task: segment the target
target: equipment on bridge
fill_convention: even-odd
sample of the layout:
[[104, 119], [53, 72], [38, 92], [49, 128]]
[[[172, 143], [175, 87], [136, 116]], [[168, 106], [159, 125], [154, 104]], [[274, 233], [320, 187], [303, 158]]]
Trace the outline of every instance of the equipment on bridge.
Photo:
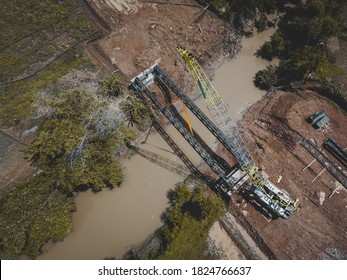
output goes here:
[[190, 119], [188, 113], [188, 112], [185, 105], [183, 100], [180, 98], [177, 99], [179, 100], [175, 102], [168, 105], [168, 106], [173, 105], [179, 101], [181, 101], [182, 106], [186, 119], [187, 123], [189, 127], [189, 129], [192, 135], [194, 134], [193, 131], [193, 130]]
[[249, 152], [240, 134], [236, 128], [236, 124], [229, 111], [227, 105], [217, 91], [200, 65], [197, 60], [190, 51], [177, 47], [177, 49], [186, 62], [191, 73], [195, 81], [208, 110], [210, 113], [216, 125], [224, 135], [228, 142], [228, 146], [230, 146], [233, 154], [239, 163], [244, 172], [246, 172], [251, 180], [253, 187], [251, 190], [257, 201], [272, 212], [281, 217], [287, 219], [300, 207], [298, 200], [294, 200], [288, 195], [268, 180], [264, 179]]
[[[201, 174], [196, 168], [194, 173], [205, 179], [211, 188], [221, 194], [223, 198], [227, 199], [248, 179], [248, 175], [244, 171], [240, 170], [240, 165], [231, 166], [222, 158], [212, 151], [201, 137], [194, 131], [189, 124], [189, 117], [186, 121], [182, 118], [172, 102], [171, 93], [177, 96], [205, 126], [230, 152], [231, 150], [224, 136], [220, 130], [194, 103], [171, 79], [167, 73], [157, 65], [153, 65], [132, 79], [129, 88], [138, 93], [138, 97], [145, 102], [146, 96], [151, 102], [168, 120], [187, 141], [219, 178], [216, 180]], [[151, 87], [153, 89], [154, 84], [164, 96], [164, 102], [160, 101], [156, 94], [148, 88]], [[177, 145], [173, 149], [177, 154]], [[168, 138], [162, 133], [164, 139]], [[186, 164], [187, 160], [182, 161]], [[161, 129], [159, 132], [163, 132]]]

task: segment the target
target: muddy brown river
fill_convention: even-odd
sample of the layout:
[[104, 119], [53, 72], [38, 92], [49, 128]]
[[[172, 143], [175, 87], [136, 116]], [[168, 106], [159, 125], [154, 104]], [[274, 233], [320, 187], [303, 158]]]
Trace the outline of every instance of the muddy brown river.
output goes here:
[[[47, 244], [44, 248], [44, 253], [37, 259], [103, 259], [107, 257], [121, 258], [127, 249], [142, 242], [158, 228], [162, 225], [161, 216], [168, 205], [167, 192], [174, 187], [176, 183], [181, 182], [184, 178], [149, 161], [138, 155], [134, 156], [123, 161], [125, 180], [120, 188], [112, 190], [104, 190], [96, 194], [89, 192], [80, 193], [76, 199], [77, 211], [73, 217], [74, 230], [61, 242]], [[274, 30], [268, 30], [251, 38], [243, 38], [242, 43], [242, 49], [233, 60], [226, 61], [215, 72], [214, 85], [229, 105], [236, 120], [241, 117], [241, 111], [262, 97], [264, 93], [253, 86], [253, 77], [257, 71], [266, 67], [269, 62], [256, 58], [253, 54], [272, 34]], [[145, 144], [140, 145], [140, 147], [175, 161], [181, 163], [163, 139], [157, 134], [151, 134]], [[201, 160], [197, 154], [172, 126], [168, 126], [164, 129], [176, 142], [194, 163], [198, 164]], [[215, 138], [191, 115], [193, 126], [209, 145], [215, 146]], [[199, 99], [195, 101], [201, 109], [205, 109], [203, 102]]]

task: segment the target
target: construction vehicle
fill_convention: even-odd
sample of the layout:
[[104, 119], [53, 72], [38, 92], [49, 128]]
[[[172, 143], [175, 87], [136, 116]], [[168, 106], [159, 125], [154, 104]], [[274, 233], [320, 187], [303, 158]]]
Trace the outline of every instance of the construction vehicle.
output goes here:
[[219, 128], [226, 138], [234, 156], [239, 163], [242, 169], [250, 178], [252, 185], [247, 191], [248, 195], [254, 198], [252, 200], [257, 202], [261, 207], [266, 209], [277, 216], [287, 219], [296, 211], [300, 208], [299, 201], [293, 199], [284, 191], [280, 189], [274, 184], [262, 176], [261, 171], [256, 165], [247, 148], [240, 134], [236, 128], [236, 124], [229, 111], [227, 105], [214, 87], [212, 83], [198, 62], [196, 58], [191, 52], [180, 47], [176, 47], [178, 51], [184, 59], [193, 78], [197, 86], [215, 125]]

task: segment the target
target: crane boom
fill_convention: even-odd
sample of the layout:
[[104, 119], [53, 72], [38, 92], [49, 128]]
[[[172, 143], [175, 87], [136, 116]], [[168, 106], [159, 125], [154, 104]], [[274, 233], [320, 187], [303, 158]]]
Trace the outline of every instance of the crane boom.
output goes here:
[[236, 123], [231, 115], [227, 105], [217, 91], [197, 60], [190, 51], [177, 47], [177, 49], [187, 63], [189, 69], [205, 103], [208, 110], [211, 115], [213, 120], [217, 126], [225, 136], [229, 143], [232, 150], [233, 154], [243, 170], [249, 175], [252, 184], [255, 188], [254, 192], [265, 205], [278, 215], [287, 218], [295, 211], [299, 208], [299, 204], [298, 200], [295, 201], [284, 193], [268, 180], [264, 179], [249, 152], [241, 136], [236, 127]]

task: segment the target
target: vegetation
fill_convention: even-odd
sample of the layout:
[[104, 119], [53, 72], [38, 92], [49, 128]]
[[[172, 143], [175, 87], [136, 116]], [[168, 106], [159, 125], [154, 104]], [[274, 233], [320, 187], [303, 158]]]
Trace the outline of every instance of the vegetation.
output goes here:
[[[150, 109], [131, 92], [121, 104], [122, 112], [114, 98], [123, 94], [119, 76], [111, 75], [100, 83], [97, 92], [93, 85], [89, 87], [80, 83], [74, 84], [79, 88], [69, 89], [73, 82], [58, 87], [56, 81], [75, 68], [83, 68], [91, 66], [78, 47], [73, 46], [95, 30], [79, 13], [73, 13], [74, 7], [72, 1], [37, 0], [26, 2], [15, 0], [5, 7], [0, 7], [1, 16], [0, 25], [5, 32], [0, 32], [0, 65], [1, 99], [0, 120], [6, 124], [25, 127], [32, 122], [32, 116], [39, 125], [36, 138], [25, 151], [29, 158], [39, 171], [37, 175], [0, 193], [0, 258], [9, 259], [25, 256], [33, 259], [40, 254], [42, 246], [49, 240], [60, 241], [72, 230], [72, 214], [76, 209], [73, 193], [87, 189], [98, 191], [105, 187], [114, 187], [120, 184], [123, 179], [120, 164], [114, 155], [120, 152], [125, 142], [133, 138], [133, 133], [122, 124], [123, 113], [142, 130], [147, 129], [154, 119]], [[214, 220], [223, 213], [222, 203], [215, 197], [208, 197], [200, 190], [192, 191], [185, 187], [179, 187], [175, 192], [171, 211], [167, 218], [168, 222], [164, 232], [166, 248], [160, 254], [160, 258], [203, 258], [206, 245], [207, 233]], [[180, 244], [187, 239], [190, 245], [184, 247]], [[14, 25], [14, 19], [20, 23]]]
[[[329, 38], [336, 36], [346, 31], [346, 19], [341, 15], [347, 3], [347, 0], [276, 0], [213, 0], [211, 1], [201, 0], [202, 3], [209, 4], [220, 14], [235, 27], [243, 32], [248, 21], [253, 22], [258, 31], [264, 30], [269, 23], [266, 18], [266, 14], [274, 13], [276, 11], [285, 13], [279, 24], [276, 32], [271, 38], [270, 42], [266, 42], [258, 53], [262, 57], [269, 60], [275, 58], [279, 58], [281, 62], [277, 69], [273, 66], [259, 72], [254, 79], [255, 85], [262, 89], [268, 89], [272, 86], [279, 85], [286, 85], [295, 80], [300, 80], [308, 78], [326, 82], [330, 78], [343, 73], [340, 69], [329, 60], [326, 43]], [[347, 104], [344, 95], [341, 95], [343, 102]], [[328, 87], [324, 86], [323, 89], [334, 87], [331, 85]], [[334, 90], [333, 93], [335, 96], [338, 91]]]
[[269, 66], [267, 66], [266, 69], [257, 72], [257, 73], [254, 80], [254, 84], [259, 88], [263, 90], [267, 90], [274, 86], [278, 83], [278, 76], [277, 69], [275, 66], [271, 65]]
[[121, 86], [120, 77], [112, 74], [110, 74], [107, 79], [104, 80], [100, 82], [100, 92], [106, 96], [111, 97], [117, 97], [121, 95], [122, 94], [122, 90]]
[[130, 92], [126, 98], [120, 105], [124, 113], [128, 118], [129, 121], [138, 125], [139, 129], [143, 131], [149, 128], [152, 123], [154, 119], [154, 117], [149, 107], [132, 92]]
[[147, 258], [154, 259], [199, 259], [214, 258], [207, 251], [207, 240], [208, 232], [214, 222], [223, 215], [224, 211], [223, 203], [217, 196], [213, 195], [207, 196], [201, 188], [190, 189], [192, 188], [183, 185], [176, 188], [171, 195], [171, 206], [167, 217], [166, 224], [162, 230], [162, 248], [153, 250], [146, 255]]
[[[28, 157], [39, 170], [38, 174], [0, 193], [0, 258], [5, 259], [17, 258], [24, 255], [34, 259], [40, 252], [42, 246], [49, 240], [60, 241], [72, 230], [72, 213], [76, 210], [72, 193], [89, 188], [97, 192], [105, 187], [114, 187], [120, 184], [123, 178], [119, 162], [114, 155], [120, 152], [124, 143], [124, 138], [130, 139], [134, 136], [121, 122], [123, 113], [114, 106], [112, 96], [105, 97], [97, 93], [97, 83], [93, 81], [88, 83], [82, 82], [83, 74], [76, 81], [67, 74], [73, 69], [93, 67], [82, 53], [79, 43], [86, 40], [90, 35], [95, 34], [96, 28], [79, 12], [79, 8], [75, 2], [70, 0], [35, 0], [29, 1], [15, 0], [0, 6], [0, 89], [0, 123], [25, 128], [34, 123], [39, 125], [37, 137], [27, 148]], [[117, 80], [115, 79], [110, 90], [120, 93], [121, 89], [115, 87]], [[77, 85], [78, 89], [68, 89]], [[64, 84], [58, 84], [59, 78]]]
[[0, 10], [1, 15], [0, 24], [0, 122], [10, 125], [15, 125], [22, 128], [31, 125], [29, 120], [33, 112], [31, 107], [36, 98], [37, 93], [45, 88], [60, 77], [66, 74], [70, 69], [90, 66], [86, 58], [82, 55], [82, 51], [76, 44], [96, 30], [79, 11], [77, 4], [70, 0], [57, 1], [53, 0], [35, 0], [29, 1], [15, 0], [9, 2], [5, 5], [1, 5]]
[[34, 258], [40, 254], [40, 249], [48, 240], [61, 241], [72, 230], [72, 214], [76, 209], [74, 200], [61, 192], [52, 184], [49, 177], [43, 174], [39, 174], [16, 186], [2, 192], [0, 198], [0, 259], [11, 259], [25, 255], [30, 258]]
[[36, 105], [36, 109], [42, 119], [36, 138], [29, 146], [26, 151], [33, 162], [40, 170], [39, 174], [5, 191], [0, 194], [0, 258], [13, 258], [23, 255], [33, 258], [39, 254], [41, 248], [48, 240], [61, 241], [71, 230], [72, 226], [71, 219], [72, 213], [75, 209], [74, 201], [71, 197], [74, 192], [90, 188], [94, 191], [98, 191], [105, 187], [114, 187], [120, 184], [123, 178], [119, 161], [115, 158], [114, 153], [124, 145], [124, 138], [129, 139], [133, 137], [132, 133], [122, 125], [122, 113], [106, 99], [92, 91], [77, 89], [73, 89], [55, 94], [42, 94]]
[[256, 28], [260, 31], [264, 30], [266, 26], [267, 22], [265, 15], [272, 13], [277, 9], [282, 9], [284, 1], [268, 0], [214, 0], [210, 1], [204, 0], [200, 0], [205, 4], [211, 4], [213, 8], [217, 10], [225, 19], [238, 29], [242, 30], [247, 20], [252, 20], [255, 24]]
[[347, 111], [347, 92], [341, 89], [341, 87], [336, 85], [333, 83], [329, 81], [323, 81], [318, 88], [314, 88], [315, 91], [328, 98], [336, 104], [341, 108]]
[[61, 59], [45, 68], [45, 69], [32, 78], [19, 81], [0, 88], [0, 121], [1, 121], [8, 125], [14, 125], [23, 128], [30, 126], [34, 112], [33, 104], [34, 104], [39, 92], [47, 88], [51, 84], [56, 81], [62, 76], [68, 73], [72, 69], [89, 67], [90, 64], [86, 57], [82, 54], [80, 49], [77, 48], [70, 51]]
[[1, 5], [0, 10], [1, 15], [2, 15], [0, 23], [2, 27], [7, 32], [1, 32], [0, 37], [0, 48], [2, 48], [17, 40], [25, 37], [40, 30], [45, 27], [57, 22], [70, 14], [69, 5], [69, 1], [65, 0], [61, 1], [43, 0], [33, 0], [29, 1], [17, 0], [13, 0], [5, 5]]
[[39, 174], [5, 191], [0, 194], [0, 258], [14, 258], [23, 255], [33, 258], [40, 254], [41, 247], [49, 240], [60, 241], [72, 230], [71, 217], [75, 207], [73, 192], [90, 188], [94, 191], [98, 191], [105, 187], [114, 187], [120, 184], [123, 178], [119, 161], [115, 158], [114, 154], [121, 149], [125, 142], [124, 138], [130, 139], [134, 136], [122, 123], [122, 114], [119, 109], [102, 96], [92, 91], [77, 89], [72, 89], [59, 93], [41, 94], [35, 108], [41, 120], [36, 139], [29, 145], [26, 151], [29, 158], [40, 170]]
[[113, 106], [103, 98], [91, 92], [76, 89], [63, 92], [42, 101], [38, 106], [38, 110], [47, 113], [44, 120], [40, 125], [36, 139], [28, 148], [29, 159], [50, 178], [52, 183], [62, 192], [67, 193], [81, 189], [91, 188], [95, 191], [99, 191], [104, 187], [111, 187], [119, 185], [123, 178], [120, 165], [113, 155], [118, 148], [123, 144], [123, 133], [128, 133], [121, 123], [121, 115], [118, 109]]
[[270, 60], [276, 57], [281, 59], [278, 71], [281, 83], [289, 83], [294, 80], [299, 80], [309, 78], [322, 81], [341, 73], [342, 71], [329, 61], [326, 43], [330, 37], [339, 35], [343, 31], [344, 22], [341, 13], [347, 1], [331, 0], [327, 1], [323, 0], [310, 0], [306, 1], [298, 1], [296, 6], [288, 9], [284, 17], [279, 24], [279, 28], [272, 37], [270, 41], [265, 43], [259, 52], [259, 55], [266, 59]]
[[0, 7], [1, 16], [0, 23], [1, 30], [0, 37], [0, 123], [25, 128], [34, 123], [39, 125], [36, 138], [28, 147], [25, 152], [39, 171], [36, 175], [0, 193], [0, 258], [5, 259], [17, 258], [24, 255], [33, 259], [39, 254], [42, 247], [48, 240], [61, 241], [72, 229], [72, 214], [75, 210], [74, 193], [86, 189], [98, 191], [105, 187], [113, 188], [119, 185], [123, 179], [120, 164], [115, 155], [119, 155], [125, 147], [125, 142], [133, 138], [133, 133], [123, 125], [123, 114], [114, 98], [122, 94], [120, 79], [113, 75], [99, 84], [97, 75], [74, 69], [89, 69], [93, 67], [82, 53], [79, 43], [96, 34], [96, 28], [79, 12], [79, 8], [75, 2], [70, 0], [37, 0], [29, 1], [15, 0]]

